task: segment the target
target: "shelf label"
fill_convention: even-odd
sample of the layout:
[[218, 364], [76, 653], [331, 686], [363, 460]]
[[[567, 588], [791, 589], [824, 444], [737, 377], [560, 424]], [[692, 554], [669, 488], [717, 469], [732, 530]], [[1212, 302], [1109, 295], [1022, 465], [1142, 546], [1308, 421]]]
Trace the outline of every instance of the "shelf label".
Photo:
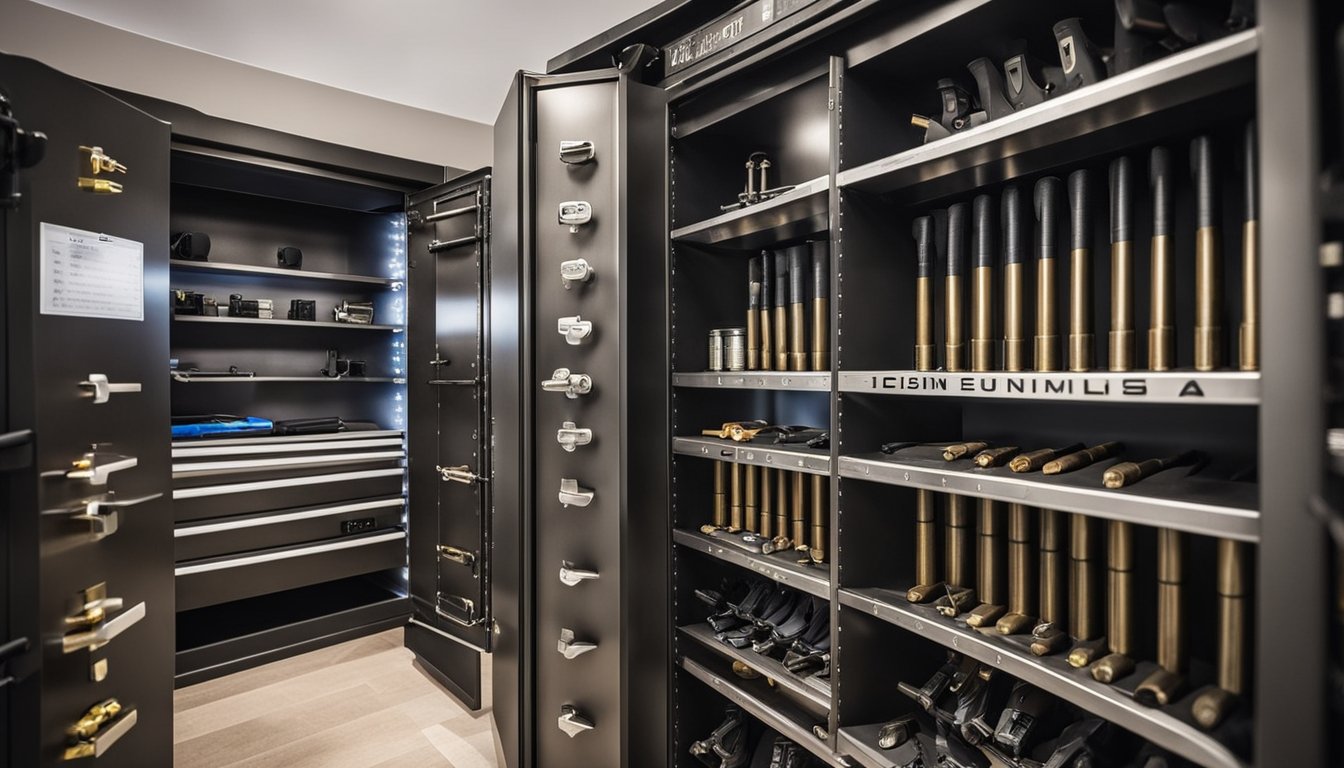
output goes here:
[[1074, 401], [1102, 400], [1119, 401], [1240, 403], [1253, 404], [1259, 401], [1259, 374], [1235, 372], [1205, 374], [1193, 372], [1075, 373], [966, 373], [881, 371], [842, 374], [841, 389], [845, 391], [867, 391], [911, 395]]
[[42, 314], [93, 318], [144, 321], [144, 295], [143, 243], [43, 222], [40, 226], [40, 310]]
[[723, 16], [675, 42], [663, 47], [664, 73], [670, 75], [688, 67], [700, 60], [718, 52], [765, 29], [817, 0], [756, 0]]

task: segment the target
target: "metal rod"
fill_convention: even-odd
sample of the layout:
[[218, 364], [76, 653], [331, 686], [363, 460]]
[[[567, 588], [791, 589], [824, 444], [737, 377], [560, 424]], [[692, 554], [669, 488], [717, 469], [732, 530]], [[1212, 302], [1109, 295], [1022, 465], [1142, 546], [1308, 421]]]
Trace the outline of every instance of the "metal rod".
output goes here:
[[971, 530], [967, 497], [949, 494], [947, 499], [945, 551], [945, 580], [950, 587], [967, 587], [970, 578], [969, 569], [969, 558]]
[[746, 366], [748, 370], [759, 370], [761, 353], [760, 320], [762, 302], [763, 280], [762, 273], [764, 256], [757, 256], [750, 259], [748, 265], [748, 280], [749, 284], [748, 307], [746, 321]]
[[773, 324], [774, 328], [774, 351], [775, 355], [774, 370], [784, 371], [789, 370], [788, 344], [789, 340], [788, 317], [789, 290], [788, 257], [784, 249], [773, 252], [774, 312]]
[[713, 492], [712, 525], [717, 528], [725, 528], [728, 523], [727, 478], [727, 463], [715, 460], [713, 464]]
[[1133, 369], [1136, 349], [1134, 314], [1132, 193], [1131, 166], [1129, 158], [1121, 156], [1112, 161], [1110, 168], [1111, 206], [1111, 323], [1108, 338], [1108, 366], [1111, 371], [1128, 371]]
[[1045, 177], [1036, 182], [1034, 193], [1035, 212], [1037, 221], [1036, 236], [1038, 247], [1036, 270], [1037, 279], [1034, 348], [1033, 362], [1036, 371], [1058, 371], [1060, 367], [1057, 304], [1057, 280], [1056, 235], [1059, 198], [1061, 183], [1057, 177]]
[[742, 531], [743, 523], [743, 502], [742, 473], [743, 465], [734, 462], [729, 465], [729, 523], [727, 529], [731, 532]]
[[1064, 630], [1067, 614], [1068, 595], [1064, 587], [1065, 580], [1063, 514], [1056, 510], [1040, 509], [1040, 604], [1041, 622], [1033, 631], [1033, 640], [1030, 649], [1034, 655], [1041, 656], [1061, 650], [1067, 645], [1068, 635]]
[[978, 570], [977, 589], [981, 603], [967, 616], [967, 625], [974, 627], [992, 626], [1004, 613], [1004, 596], [1001, 592], [1003, 582], [1001, 550], [1002, 538], [1000, 503], [989, 499], [978, 499]]
[[805, 508], [807, 497], [804, 484], [804, 474], [799, 472], [791, 472], [791, 537], [795, 549], [807, 549]]
[[830, 303], [829, 298], [830, 276], [828, 241], [814, 241], [811, 245], [813, 283], [812, 300], [811, 371], [830, 371], [830, 342], [829, 323]]
[[972, 258], [970, 351], [972, 371], [980, 372], [994, 370], [996, 362], [995, 348], [993, 296], [996, 270], [991, 221], [992, 217], [990, 195], [981, 194], [974, 198], [972, 206], [973, 221], [971, 239]]
[[827, 535], [829, 512], [829, 498], [826, 492], [827, 488], [827, 478], [819, 475], [811, 475], [811, 532], [809, 556], [813, 563], [824, 563], [827, 559]]
[[1093, 678], [1104, 683], [1113, 683], [1133, 672], [1135, 664], [1130, 657], [1132, 650], [1131, 598], [1133, 577], [1133, 527], [1130, 523], [1112, 520], [1109, 524], [1108, 543], [1108, 561], [1107, 640], [1110, 653], [1094, 664], [1091, 670]]
[[962, 283], [966, 260], [967, 240], [966, 230], [967, 208], [966, 203], [956, 203], [947, 209], [947, 248], [945, 270], [945, 366], [948, 371], [957, 372], [966, 370], [966, 355], [964, 313], [964, 289]]
[[1022, 203], [1018, 186], [1011, 184], [1005, 187], [1001, 197], [1001, 227], [1003, 234], [1003, 334], [1004, 339], [1003, 368], [1008, 371], [1025, 371], [1029, 365], [1026, 315], [1025, 282], [1026, 234], [1022, 226]]
[[808, 248], [805, 244], [788, 248], [789, 292], [789, 371], [807, 371], [806, 332], [806, 313], [805, 309], [808, 266]]
[[773, 514], [774, 514], [772, 489], [774, 470], [764, 466], [761, 470], [759, 497], [759, 533], [763, 539], [768, 540], [772, 538], [773, 533]]
[[1094, 367], [1094, 349], [1091, 294], [1092, 286], [1090, 256], [1091, 234], [1089, 172], [1084, 168], [1070, 174], [1068, 178], [1071, 229], [1070, 272], [1070, 296], [1069, 355], [1068, 366], [1070, 371], [1088, 371]]
[[1031, 537], [1032, 510], [1024, 504], [1009, 503], [1008, 511], [1008, 613], [998, 620], [996, 627], [1001, 634], [1012, 635], [1027, 631], [1036, 624], [1035, 612], [1036, 608], [1035, 587], [1032, 576]]
[[758, 519], [759, 515], [758, 502], [758, 477], [760, 468], [752, 465], [746, 465], [743, 472], [744, 478], [744, 513], [745, 517], [744, 526], [746, 531], [754, 533], [758, 531]]
[[1151, 673], [1135, 690], [1135, 700], [1147, 706], [1163, 706], [1173, 703], [1184, 689], [1185, 649], [1182, 597], [1183, 565], [1183, 533], [1170, 529], [1158, 529], [1157, 596], [1157, 661], [1159, 668]]
[[1259, 266], [1258, 229], [1256, 128], [1253, 120], [1246, 126], [1243, 142], [1245, 207], [1242, 248], [1243, 315], [1239, 335], [1239, 366], [1241, 370], [1250, 371], [1259, 369], [1259, 339], [1258, 335], [1259, 305]]
[[1171, 370], [1175, 365], [1175, 319], [1173, 307], [1173, 202], [1169, 150], [1160, 146], [1152, 149], [1150, 155], [1150, 180], [1153, 205], [1153, 233], [1151, 244], [1150, 320], [1148, 333], [1149, 355], [1148, 368], [1157, 371]]
[[1080, 642], [1069, 655], [1069, 664], [1080, 668], [1090, 664], [1105, 646], [1098, 642], [1096, 579], [1092, 559], [1095, 533], [1093, 521], [1085, 515], [1071, 514], [1070, 519], [1070, 634]]
[[942, 583], [937, 576], [937, 565], [936, 498], [934, 490], [918, 489], [915, 492], [915, 586], [907, 591], [907, 599], [911, 602], [919, 603], [926, 602], [940, 595], [942, 591]]
[[916, 315], [915, 342], [915, 370], [931, 371], [937, 368], [937, 357], [934, 336], [934, 244], [933, 217], [925, 215], [916, 219], [913, 224], [913, 232], [916, 243], [916, 295], [915, 299]]
[[1222, 279], [1221, 250], [1212, 141], [1208, 136], [1199, 136], [1191, 142], [1191, 162], [1196, 192], [1195, 285], [1195, 369], [1201, 371], [1210, 371], [1222, 366]]

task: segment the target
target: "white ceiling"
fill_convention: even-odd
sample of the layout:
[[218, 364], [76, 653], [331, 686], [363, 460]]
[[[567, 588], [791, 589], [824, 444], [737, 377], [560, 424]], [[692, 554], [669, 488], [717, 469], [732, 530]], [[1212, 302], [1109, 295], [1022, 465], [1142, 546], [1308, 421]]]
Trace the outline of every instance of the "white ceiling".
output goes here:
[[545, 71], [546, 60], [657, 4], [654, 0], [249, 0], [36, 0], [36, 2], [134, 33], [299, 78], [395, 102], [484, 123], [493, 123], [515, 70]]

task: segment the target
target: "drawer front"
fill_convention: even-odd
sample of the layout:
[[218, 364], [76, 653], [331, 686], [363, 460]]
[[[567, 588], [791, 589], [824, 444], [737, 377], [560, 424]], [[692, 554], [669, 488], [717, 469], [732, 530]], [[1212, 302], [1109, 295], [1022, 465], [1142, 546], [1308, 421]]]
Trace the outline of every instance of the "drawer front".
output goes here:
[[173, 504], [175, 520], [179, 523], [240, 515], [294, 507], [304, 507], [403, 494], [405, 470], [400, 467], [382, 467], [277, 478], [256, 479], [214, 478], [212, 483], [173, 489]]
[[265, 550], [241, 555], [178, 563], [176, 570], [177, 611], [182, 611], [392, 568], [404, 567], [406, 558], [406, 539], [404, 529], [356, 536], [293, 547]]
[[341, 537], [391, 529], [402, 525], [405, 509], [405, 499], [399, 496], [388, 498], [286, 509], [216, 519], [211, 521], [177, 526], [174, 532], [176, 561], [180, 562], [321, 541]]

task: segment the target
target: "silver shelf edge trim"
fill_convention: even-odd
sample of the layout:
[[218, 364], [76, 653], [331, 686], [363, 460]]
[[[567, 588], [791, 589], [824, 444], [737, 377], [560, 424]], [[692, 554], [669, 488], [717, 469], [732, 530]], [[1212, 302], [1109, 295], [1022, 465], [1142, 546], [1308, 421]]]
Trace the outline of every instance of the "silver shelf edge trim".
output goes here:
[[331, 516], [345, 513], [392, 507], [404, 507], [406, 502], [405, 497], [335, 506], [297, 512], [274, 515], [220, 523], [209, 523], [197, 525], [184, 525], [174, 529], [174, 538], [194, 536], [296, 521]]
[[172, 465], [172, 475], [176, 477], [230, 470], [263, 469], [278, 467], [309, 467], [335, 465], [365, 461], [394, 460], [404, 458], [404, 451], [399, 450], [298, 457], [289, 457], [227, 461], [198, 462]]
[[728, 223], [772, 210], [806, 198], [812, 195], [829, 190], [829, 176], [821, 176], [796, 185], [792, 190], [766, 201], [734, 210], [675, 229], [670, 232], [670, 239], [677, 240]]
[[190, 458], [200, 456], [229, 455], [243, 453], [252, 454], [275, 453], [288, 453], [310, 451], [331, 451], [339, 449], [347, 449], [401, 446], [404, 441], [399, 437], [368, 440], [354, 440], [338, 442], [329, 441], [304, 443], [285, 443], [274, 445], [257, 445], [244, 451], [237, 446], [218, 446], [214, 444], [177, 448], [172, 449], [171, 458]]
[[694, 372], [672, 373], [673, 386], [707, 388], [783, 390], [829, 392], [831, 388], [831, 374], [824, 372], [800, 372], [754, 371], [726, 372]]
[[264, 563], [372, 545], [406, 538], [406, 531], [397, 531], [366, 538], [342, 541], [283, 551], [241, 557], [215, 562], [196, 565], [186, 565], [175, 568], [175, 576], [179, 577]]
[[792, 570], [778, 566], [766, 556], [755, 557], [731, 545], [722, 545], [696, 533], [674, 528], [673, 538], [676, 543], [746, 569], [782, 584], [824, 599], [830, 600], [830, 581], [819, 576]]
[[323, 441], [351, 441], [394, 436], [404, 438], [404, 432], [400, 430], [357, 430], [344, 432], [307, 435], [292, 435], [280, 436], [268, 435], [233, 438], [210, 438], [175, 441], [171, 443], [171, 448], [183, 448], [208, 446], [239, 445], [261, 445], [275, 443], [285, 443]]
[[173, 490], [173, 500], [233, 494], [307, 485], [312, 485], [404, 475], [404, 468], [390, 468], [386, 469], [287, 478], [214, 486], [207, 486], [178, 489]]
[[731, 462], [812, 474], [829, 475], [831, 471], [830, 455], [798, 450], [788, 450], [775, 447], [728, 441], [721, 442], [714, 438], [673, 437], [673, 452], [680, 455], [694, 456]]

